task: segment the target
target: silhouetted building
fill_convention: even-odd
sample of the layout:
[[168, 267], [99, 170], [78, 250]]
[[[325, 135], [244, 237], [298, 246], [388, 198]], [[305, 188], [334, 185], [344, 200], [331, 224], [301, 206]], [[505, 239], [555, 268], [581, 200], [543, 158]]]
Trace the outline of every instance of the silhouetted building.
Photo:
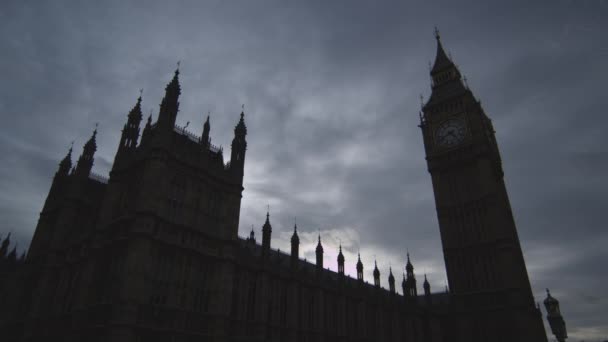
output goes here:
[[3, 341], [353, 341], [547, 341], [540, 311], [535, 306], [503, 178], [502, 166], [492, 124], [470, 90], [463, 83], [458, 69], [445, 54], [437, 33], [437, 55], [432, 71], [432, 95], [421, 111], [420, 120], [429, 170], [432, 179], [450, 291], [433, 293], [425, 275], [422, 295], [418, 295], [414, 267], [408, 254], [401, 295], [397, 295], [391, 267], [388, 277], [389, 290], [384, 290], [378, 265], [374, 264], [374, 285], [364, 281], [361, 257], [356, 261], [357, 279], [344, 275], [345, 259], [340, 245], [337, 274], [324, 268], [324, 249], [319, 234], [315, 265], [299, 259], [300, 240], [294, 224], [290, 255], [271, 249], [272, 226], [269, 212], [263, 225], [261, 243], [257, 243], [253, 229], [247, 239], [237, 237], [248, 132], [242, 112], [235, 127], [229, 163], [224, 162], [223, 148], [211, 145], [209, 116], [200, 137], [175, 125], [179, 107], [179, 70], [167, 86], [155, 124], [149, 116], [140, 137], [141, 96], [127, 116], [109, 180], [91, 173], [96, 149], [96, 130], [86, 144], [76, 166], [72, 168], [71, 149], [59, 165], [46, 200], [26, 260], [18, 260], [7, 243], [1, 245], [2, 272], [0, 318]]
[[557, 341], [561, 342], [565, 342], [566, 338], [568, 337], [567, 334], [565, 322], [561, 314], [558, 300], [551, 296], [549, 289], [547, 289], [547, 296], [544, 301], [544, 305], [546, 309], [547, 313], [547, 319], [549, 323], [552, 333], [556, 336]]

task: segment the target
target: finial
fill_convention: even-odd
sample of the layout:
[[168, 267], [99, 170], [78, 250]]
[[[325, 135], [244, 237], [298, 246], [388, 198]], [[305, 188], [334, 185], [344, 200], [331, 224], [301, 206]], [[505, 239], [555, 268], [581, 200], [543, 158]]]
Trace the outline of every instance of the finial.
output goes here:
[[73, 139], [70, 144], [70, 146], [69, 150], [71, 151], [73, 148], [75, 142]]
[[139, 95], [140, 99], [143, 95], [144, 88], [140, 88], [139, 93], [140, 91], [140, 97]]
[[294, 230], [297, 229], [297, 219], [294, 215]]
[[437, 27], [438, 26], [435, 26], [434, 31], [434, 35], [437, 40], [440, 40], [440, 33]]
[[267, 217], [269, 217], [269, 212], [270, 208], [269, 210], [270, 207], [268, 203], [267, 205]]
[[548, 297], [552, 296], [550, 294], [550, 292], [548, 288], [547, 289], [546, 287], [546, 292]]
[[177, 70], [175, 71], [179, 71], [179, 69], [181, 64], [181, 60], [178, 60], [176, 64], [177, 64]]
[[242, 104], [242, 112], [244, 112], [244, 104]]

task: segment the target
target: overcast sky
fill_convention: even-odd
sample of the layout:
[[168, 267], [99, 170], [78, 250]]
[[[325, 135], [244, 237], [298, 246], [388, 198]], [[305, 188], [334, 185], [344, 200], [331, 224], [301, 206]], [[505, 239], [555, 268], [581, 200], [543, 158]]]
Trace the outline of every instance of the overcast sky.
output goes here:
[[389, 264], [399, 281], [408, 249], [419, 280], [427, 272], [433, 291], [443, 291], [446, 279], [430, 177], [427, 172], [418, 120], [421, 95], [430, 95], [429, 66], [435, 55], [434, 25], [439, 26], [444, 44], [495, 125], [504, 165], [506, 181], [536, 301], [543, 301], [546, 286], [559, 299], [572, 341], [608, 339], [607, 260], [608, 231], [606, 227], [608, 154], [607, 149], [608, 1], [594, 0], [562, 1], [439, 2], [377, 1], [121, 1], [23, 1], [5, 0], [0, 5], [0, 116], [0, 202], [0, 236], [12, 231], [21, 248], [28, 245], [58, 162], [75, 139], [75, 158], [98, 121], [99, 131], [94, 173], [108, 174], [126, 116], [143, 87], [143, 109], [156, 117], [164, 89], [180, 59], [182, 94], [178, 124], [200, 134], [206, 112], [211, 112], [211, 141], [228, 149], [241, 107], [245, 103], [248, 147], [239, 234], [246, 235], [253, 224], [258, 237], [269, 203], [273, 233], [272, 246], [286, 250], [296, 216], [305, 257], [313, 261], [316, 233], [321, 230], [327, 263], [334, 270], [339, 240], [346, 253], [347, 273], [353, 274], [358, 250], [364, 262], [366, 279], [370, 279], [375, 256], [386, 287]]

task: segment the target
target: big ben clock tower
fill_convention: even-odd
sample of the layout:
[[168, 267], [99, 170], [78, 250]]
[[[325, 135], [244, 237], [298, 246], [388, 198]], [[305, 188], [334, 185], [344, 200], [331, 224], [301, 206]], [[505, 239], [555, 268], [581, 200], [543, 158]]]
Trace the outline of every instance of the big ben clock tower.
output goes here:
[[[431, 70], [432, 84], [432, 94], [422, 109], [420, 126], [422, 131], [428, 168], [431, 175], [450, 292], [455, 306], [482, 314], [485, 308], [494, 313], [481, 315], [496, 317], [494, 323], [477, 323], [499, 329], [508, 328], [514, 340], [525, 341], [543, 340], [542, 320], [535, 306], [524, 260], [504, 181], [503, 168], [492, 122], [485, 113], [480, 103], [464, 83], [457, 67], [446, 54], [436, 30], [437, 48], [436, 59]], [[521, 335], [517, 332], [535, 330], [529, 335]], [[524, 336], [533, 336], [537, 338], [528, 339]]]

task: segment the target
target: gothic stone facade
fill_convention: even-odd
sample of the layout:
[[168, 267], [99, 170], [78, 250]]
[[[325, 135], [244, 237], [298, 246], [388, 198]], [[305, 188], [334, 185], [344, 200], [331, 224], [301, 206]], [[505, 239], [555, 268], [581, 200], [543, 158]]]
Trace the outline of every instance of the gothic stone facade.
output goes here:
[[388, 276], [389, 290], [380, 287], [380, 273], [375, 268], [373, 285], [363, 281], [363, 264], [358, 260], [356, 280], [344, 275], [344, 258], [340, 249], [337, 274], [323, 267], [323, 248], [319, 237], [316, 264], [299, 259], [299, 240], [295, 226], [289, 255], [271, 249], [271, 227], [269, 214], [264, 225], [261, 244], [257, 244], [253, 233], [247, 240], [237, 236], [247, 142], [243, 112], [235, 128], [229, 163], [224, 162], [222, 149], [211, 145], [209, 119], [205, 122], [201, 138], [175, 126], [180, 94], [179, 70], [167, 86], [156, 124], [149, 117], [140, 138], [141, 97], [128, 115], [108, 181], [91, 173], [96, 145], [94, 132], [74, 168], [71, 162], [71, 151], [59, 164], [26, 258], [18, 259], [14, 254], [2, 264], [0, 322], [4, 341], [369, 341], [516, 341], [520, 342], [547, 341], [539, 309], [535, 306], [504, 183], [500, 157], [491, 123], [444, 51], [437, 35], [437, 56], [432, 72], [432, 95], [420, 115], [429, 172], [432, 178], [450, 292], [432, 293], [425, 278], [423, 294], [418, 295], [414, 269], [408, 257], [402, 295], [396, 294], [393, 273]]

